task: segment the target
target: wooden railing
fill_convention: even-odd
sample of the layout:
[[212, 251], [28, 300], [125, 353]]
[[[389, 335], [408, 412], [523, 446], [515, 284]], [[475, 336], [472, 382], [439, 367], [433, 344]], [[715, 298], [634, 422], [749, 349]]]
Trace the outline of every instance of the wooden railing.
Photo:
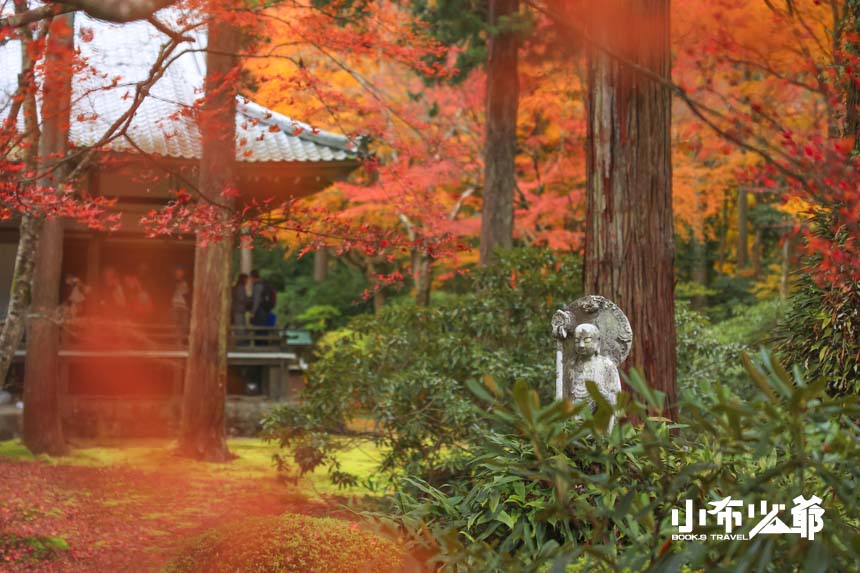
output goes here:
[[[135, 323], [129, 321], [85, 318], [64, 321], [61, 326], [61, 349], [112, 350], [168, 350], [187, 349], [189, 330], [174, 324], [157, 324]], [[257, 326], [237, 327], [231, 325], [229, 333], [229, 351], [280, 352], [311, 346], [312, 342], [308, 331], [286, 329], [277, 327]], [[22, 340], [22, 351], [25, 346]]]

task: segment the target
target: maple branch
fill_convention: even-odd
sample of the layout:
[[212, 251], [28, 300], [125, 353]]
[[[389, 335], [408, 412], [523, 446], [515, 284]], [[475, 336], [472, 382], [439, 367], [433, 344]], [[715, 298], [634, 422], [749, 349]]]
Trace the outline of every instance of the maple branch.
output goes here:
[[51, 1], [50, 5], [62, 6], [65, 11], [80, 10], [95, 18], [117, 23], [125, 23], [137, 20], [147, 19], [159, 10], [175, 3], [177, 0], [64, 0], [60, 2]]
[[235, 214], [236, 210], [226, 205], [220, 203], [202, 193], [194, 183], [179, 172], [171, 170], [163, 165], [151, 154], [142, 149], [127, 133], [123, 133], [123, 137], [129, 145], [155, 166], [163, 171], [179, 180], [195, 195], [211, 205], [221, 209], [229, 213]]
[[123, 23], [150, 18], [157, 11], [175, 3], [177, 0], [65, 0], [61, 2], [49, 0], [47, 3], [34, 9], [0, 18], [0, 29], [18, 28], [59, 15], [80, 10], [94, 18], [116, 23]]
[[[129, 106], [108, 128], [96, 143], [66, 157], [63, 161], [57, 162], [45, 173], [37, 175], [43, 177], [57, 168], [59, 164], [80, 159], [74, 168], [64, 180], [68, 181], [74, 179], [90, 161], [96, 151], [111, 141], [125, 135], [138, 109], [149, 94], [150, 89], [166, 72], [169, 67], [179, 56], [170, 57], [180, 44], [191, 39], [180, 33], [170, 34], [170, 40], [160, 48], [158, 57], [152, 65], [146, 78], [135, 84], [135, 91], [132, 102]], [[200, 23], [187, 26], [182, 32], [186, 32], [201, 25]]]
[[77, 10], [74, 7], [59, 3], [51, 3], [23, 12], [18, 12], [12, 15], [0, 18], [0, 30], [23, 27], [38, 21], [49, 19], [55, 16]]
[[450, 220], [455, 220], [461, 209], [465, 200], [471, 196], [475, 193], [476, 189], [475, 187], [470, 187], [462, 192], [458, 198], [456, 202], [449, 215]]
[[[385, 97], [369, 80], [336, 57], [325, 48], [307, 37], [307, 35], [296, 29], [291, 22], [277, 16], [264, 13], [262, 15], [285, 25], [289, 28], [306, 43], [316, 49], [338, 67], [355, 79], [358, 84], [376, 100], [392, 115], [398, 119], [418, 136], [422, 141], [426, 141], [426, 136], [419, 128], [397, 111], [387, 102]], [[298, 62], [288, 56], [271, 55], [274, 57], [281, 57], [292, 61], [298, 65]]]
[[756, 62], [743, 58], [734, 58], [729, 55], [723, 55], [725, 61], [732, 64], [757, 69], [760, 71], [766, 72], [774, 77], [787, 83], [814, 93], [824, 95], [821, 84], [813, 85], [807, 83], [800, 79], [789, 77], [775, 69], [770, 65], [766, 63]]
[[[598, 51], [638, 74], [668, 89], [672, 95], [679, 98], [695, 116], [720, 137], [742, 149], [750, 152], [762, 158], [764, 162], [786, 177], [795, 181], [808, 191], [814, 192], [806, 177], [777, 161], [769, 151], [752, 144], [733, 134], [716, 123], [708, 114], [718, 117], [723, 115], [719, 112], [704, 104], [693, 99], [685, 89], [671, 80], [617, 53], [592, 37], [584, 27], [570, 23], [552, 11], [536, 4], [535, 0], [525, 0], [526, 5], [549, 18], [558, 25], [580, 35], [583, 40]], [[796, 160], [790, 159], [790, 162], [796, 163]]]

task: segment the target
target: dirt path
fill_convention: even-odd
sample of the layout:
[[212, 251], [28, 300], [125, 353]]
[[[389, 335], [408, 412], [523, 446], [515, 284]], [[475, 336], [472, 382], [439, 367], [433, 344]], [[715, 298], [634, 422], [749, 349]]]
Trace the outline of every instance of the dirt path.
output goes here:
[[328, 508], [278, 481], [264, 454], [264, 446], [258, 444], [244, 448], [233, 446], [241, 458], [226, 465], [197, 463], [172, 456], [166, 447], [79, 449], [72, 459], [56, 461], [27, 459], [26, 455], [17, 456], [0, 455], [0, 536], [50, 536], [68, 544], [68, 549], [58, 551], [52, 559], [38, 561], [28, 558], [20, 551], [0, 550], [0, 571], [126, 571], [135, 572], [158, 571], [172, 556], [188, 537], [212, 527], [251, 516], [280, 514], [287, 511], [314, 515], [327, 514]]

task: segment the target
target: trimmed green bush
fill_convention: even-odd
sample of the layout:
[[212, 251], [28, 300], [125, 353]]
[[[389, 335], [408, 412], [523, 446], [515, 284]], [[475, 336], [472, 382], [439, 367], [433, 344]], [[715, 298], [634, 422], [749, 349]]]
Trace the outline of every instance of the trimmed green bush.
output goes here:
[[212, 530], [193, 539], [179, 555], [165, 569], [165, 573], [232, 573], [238, 571], [250, 573], [353, 573], [368, 572], [379, 573], [399, 571], [405, 561], [403, 552], [391, 541], [374, 533], [361, 529], [356, 523], [330, 518], [318, 518], [292, 514], [285, 514], [281, 516], [253, 518]]

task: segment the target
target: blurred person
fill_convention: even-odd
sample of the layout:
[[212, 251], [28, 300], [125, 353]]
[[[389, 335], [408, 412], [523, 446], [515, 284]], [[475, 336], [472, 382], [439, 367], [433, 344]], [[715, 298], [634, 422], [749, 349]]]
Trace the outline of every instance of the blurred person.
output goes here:
[[174, 288], [170, 303], [170, 311], [171, 323], [175, 326], [179, 344], [183, 344], [186, 337], [190, 319], [189, 304], [190, 287], [185, 274], [185, 270], [181, 267], [177, 267], [174, 271]]
[[127, 307], [127, 298], [118, 274], [116, 270], [110, 266], [106, 266], [102, 273], [102, 281], [100, 297], [100, 303], [103, 313], [107, 314], [111, 316], [115, 316]]
[[244, 273], [239, 274], [235, 283], [231, 290], [231, 321], [234, 329], [234, 333], [239, 335], [240, 337], [246, 335], [247, 323], [247, 312], [251, 303], [250, 297], [248, 296], [247, 287], [249, 280], [249, 276]]
[[[269, 316], [272, 312], [276, 303], [276, 294], [273, 288], [269, 282], [261, 278], [257, 270], [251, 270], [252, 289], [251, 312], [251, 324], [255, 326], [260, 326], [264, 327], [269, 326]], [[258, 329], [256, 332], [258, 337], [265, 337], [266, 329]], [[261, 345], [265, 343], [263, 339], [258, 338], [257, 344]]]
[[123, 285], [125, 292], [130, 318], [134, 321], [138, 322], [148, 320], [152, 317], [154, 307], [151, 295], [144, 287], [139, 277], [133, 274], [128, 274], [123, 277]]
[[64, 304], [64, 316], [68, 319], [74, 319], [78, 317], [82, 314], [86, 301], [87, 295], [90, 291], [89, 287], [82, 282], [79, 278], [73, 275], [70, 275], [65, 278], [65, 283], [69, 290], [69, 294]]

